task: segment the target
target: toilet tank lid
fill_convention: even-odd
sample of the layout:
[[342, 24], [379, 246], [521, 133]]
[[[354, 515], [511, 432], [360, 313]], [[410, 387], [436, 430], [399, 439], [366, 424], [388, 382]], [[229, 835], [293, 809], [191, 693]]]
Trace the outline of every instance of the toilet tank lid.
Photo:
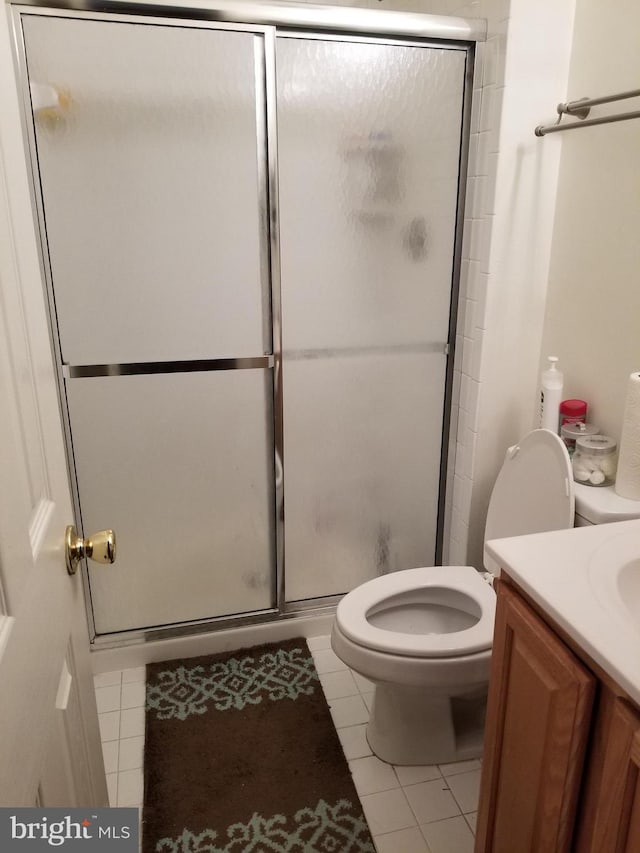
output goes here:
[[574, 483], [575, 497], [575, 513], [591, 524], [599, 524], [640, 518], [640, 501], [625, 498], [617, 494], [614, 486], [600, 487], [591, 487], [578, 483]]
[[[485, 530], [485, 542], [494, 539], [569, 528], [574, 524], [574, 491], [571, 464], [566, 447], [560, 438], [549, 430], [539, 429], [531, 432], [515, 445], [507, 450], [504, 462], [495, 483], [489, 505]], [[495, 571], [496, 567], [488, 562], [485, 554], [485, 566], [490, 571]]]

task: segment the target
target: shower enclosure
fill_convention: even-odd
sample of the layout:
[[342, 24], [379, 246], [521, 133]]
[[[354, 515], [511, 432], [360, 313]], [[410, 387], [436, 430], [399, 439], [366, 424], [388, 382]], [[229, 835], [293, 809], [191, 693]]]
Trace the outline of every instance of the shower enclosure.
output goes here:
[[114, 566], [85, 566], [94, 637], [113, 640], [121, 633], [275, 617], [326, 603], [379, 573], [433, 563], [439, 555], [460, 242], [459, 235], [473, 57], [473, 42], [278, 27], [270, 25], [21, 7], [15, 18], [24, 79], [35, 188], [78, 520], [86, 533], [107, 524], [118, 533], [118, 557]]

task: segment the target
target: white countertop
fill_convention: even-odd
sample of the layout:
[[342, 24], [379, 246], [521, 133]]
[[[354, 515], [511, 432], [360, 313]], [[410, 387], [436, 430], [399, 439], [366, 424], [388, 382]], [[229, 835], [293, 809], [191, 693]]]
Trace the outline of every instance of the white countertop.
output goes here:
[[636, 619], [607, 592], [615, 581], [615, 569], [621, 558], [627, 560], [632, 549], [635, 557], [640, 558], [640, 519], [488, 541], [486, 551], [556, 623], [640, 705], [640, 619]]

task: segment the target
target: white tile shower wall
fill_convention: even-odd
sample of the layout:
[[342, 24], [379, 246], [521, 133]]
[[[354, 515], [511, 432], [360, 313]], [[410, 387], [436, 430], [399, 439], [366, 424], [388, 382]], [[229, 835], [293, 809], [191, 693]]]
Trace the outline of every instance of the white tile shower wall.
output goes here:
[[479, 47], [480, 112], [477, 126], [472, 128], [469, 198], [464, 224], [470, 233], [466, 239], [461, 294], [466, 309], [461, 352], [456, 353], [456, 367], [462, 374], [460, 409], [466, 414], [458, 419], [455, 440], [456, 455], [453, 469], [458, 481], [457, 507], [452, 503], [448, 562], [481, 566], [485, 515], [491, 489], [507, 447], [535, 425], [534, 416], [538, 365], [558, 178], [560, 139], [544, 138], [545, 146], [532, 134], [535, 126], [553, 114], [554, 105], [565, 97], [575, 4], [543, 0], [533, 4], [524, 0], [484, 0], [451, 10], [457, 15], [486, 17], [488, 24], [488, 41]]
[[468, 563], [467, 546], [473, 479], [473, 464], [477, 433], [483, 335], [486, 324], [486, 312], [488, 276], [482, 272], [487, 268], [494, 219], [495, 171], [491, 174], [491, 153], [498, 150], [498, 140], [506, 48], [506, 37], [509, 14], [509, 0], [478, 0], [467, 4], [447, 3], [445, 8], [428, 10], [466, 17], [479, 17], [487, 20], [487, 41], [477, 44], [470, 136], [459, 301], [458, 333], [456, 340], [455, 375], [453, 404], [456, 409], [451, 421], [444, 551], [444, 563]]

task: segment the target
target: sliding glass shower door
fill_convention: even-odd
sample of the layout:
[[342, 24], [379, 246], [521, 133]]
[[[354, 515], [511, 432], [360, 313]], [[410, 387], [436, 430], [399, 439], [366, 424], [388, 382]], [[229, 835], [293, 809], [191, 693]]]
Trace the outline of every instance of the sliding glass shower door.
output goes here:
[[116, 530], [119, 554], [113, 567], [88, 564], [91, 603], [96, 633], [109, 633], [269, 609], [276, 605], [272, 349], [266, 199], [263, 33], [134, 20], [92, 20], [31, 14], [22, 18], [52, 284], [82, 524], [86, 535], [106, 524]]
[[30, 132], [48, 285], [78, 514], [85, 536], [105, 525], [116, 529], [118, 558], [110, 568], [90, 563], [85, 569], [95, 634], [104, 635], [223, 618], [279, 616], [317, 599], [339, 594], [380, 573], [432, 563], [435, 557], [451, 318], [464, 93], [469, 53], [466, 46], [284, 31], [265, 26], [45, 10], [32, 7], [19, 12], [32, 113]]
[[279, 187], [281, 246], [285, 476], [285, 559], [287, 600], [292, 601], [345, 592], [380, 573], [434, 563], [435, 555], [446, 370], [450, 317], [466, 51], [348, 39], [304, 38], [298, 36], [277, 39]]

